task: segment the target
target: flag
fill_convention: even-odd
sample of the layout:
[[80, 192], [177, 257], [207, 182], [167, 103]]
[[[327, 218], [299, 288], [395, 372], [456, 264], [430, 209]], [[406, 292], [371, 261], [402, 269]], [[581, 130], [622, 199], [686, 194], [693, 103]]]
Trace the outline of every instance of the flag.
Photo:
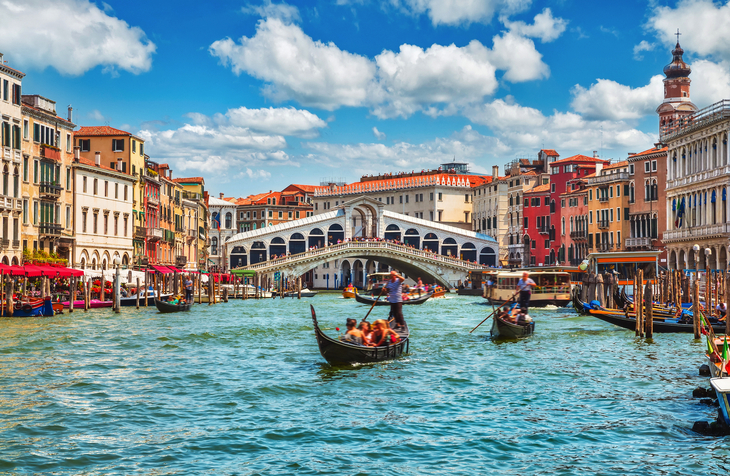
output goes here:
[[706, 339], [708, 356], [710, 356], [714, 354], [714, 349], [709, 337], [709, 335]]
[[730, 363], [729, 361], [726, 365], [725, 363], [725, 370], [728, 375], [730, 375]]
[[675, 228], [680, 228], [682, 225], [683, 217], [685, 209], [685, 200], [683, 197], [681, 201], [678, 205], [677, 208], [677, 213], [675, 221]]
[[722, 352], [722, 357], [723, 361], [727, 361], [730, 355], [730, 351], [728, 347], [728, 341], [726, 335], [723, 340], [724, 340], [724, 342]]
[[220, 221], [220, 213], [214, 213], [213, 216], [213, 220], [218, 231], [220, 231], [221, 222]]

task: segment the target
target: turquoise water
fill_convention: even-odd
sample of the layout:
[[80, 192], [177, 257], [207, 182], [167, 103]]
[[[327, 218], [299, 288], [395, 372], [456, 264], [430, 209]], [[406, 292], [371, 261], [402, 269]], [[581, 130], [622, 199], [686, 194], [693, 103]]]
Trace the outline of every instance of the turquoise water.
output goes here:
[[[124, 309], [120, 315], [103, 309], [54, 317], [0, 320], [0, 474], [360, 474], [364, 475], [507, 474], [723, 474], [730, 468], [730, 440], [701, 437], [690, 431], [693, 421], [713, 419], [716, 410], [691, 399], [691, 389], [710, 383], [696, 374], [702, 359], [702, 341], [693, 342], [691, 335], [658, 335], [652, 344], [636, 339], [632, 333], [588, 317], [578, 317], [570, 310], [535, 311], [536, 335], [518, 342], [495, 343], [488, 339], [489, 322], [471, 335], [467, 332], [492, 310], [476, 297], [453, 297], [404, 308], [412, 333], [410, 354], [396, 361], [345, 368], [330, 367], [318, 353], [308, 307], [314, 303], [320, 322], [334, 334], [348, 316], [362, 317], [368, 308], [335, 295], [321, 295], [311, 299], [251, 301], [197, 307], [190, 313], [162, 315], [153, 310]], [[377, 307], [370, 320], [388, 312]]]

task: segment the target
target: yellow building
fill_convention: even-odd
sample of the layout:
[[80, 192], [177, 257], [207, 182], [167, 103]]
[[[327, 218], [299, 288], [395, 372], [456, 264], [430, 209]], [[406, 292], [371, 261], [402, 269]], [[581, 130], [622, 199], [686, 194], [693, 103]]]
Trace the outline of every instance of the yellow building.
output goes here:
[[209, 224], [204, 179], [199, 177], [172, 179], [184, 189], [181, 195], [182, 202], [181, 221], [185, 238], [183, 246], [179, 250], [180, 254], [176, 256], [176, 262], [183, 263], [190, 269], [207, 269], [208, 251], [208, 230]]
[[588, 252], [625, 251], [624, 242], [625, 238], [629, 236], [630, 225], [629, 214], [629, 180], [628, 161], [624, 161], [602, 167], [597, 164], [597, 172], [585, 177], [586, 187], [588, 194]]
[[116, 170], [133, 176], [134, 180], [133, 203], [134, 250], [135, 262], [141, 260], [145, 255], [145, 248], [144, 191], [144, 182], [142, 178], [145, 165], [144, 140], [128, 132], [107, 126], [97, 126], [95, 127], [82, 127], [74, 133], [74, 144], [80, 148], [80, 157], [90, 160], [95, 160], [95, 153], [100, 151], [102, 164]]
[[13, 213], [11, 231], [4, 239], [12, 238], [12, 250], [20, 254], [22, 235], [22, 249], [28, 252], [39, 250], [57, 254], [73, 265], [75, 240], [72, 219], [72, 209], [74, 201], [73, 184], [73, 130], [75, 126], [71, 121], [71, 107], [67, 119], [56, 116], [56, 102], [38, 95], [22, 95], [23, 143], [23, 164], [12, 164], [12, 182], [8, 183], [8, 165], [4, 165], [3, 195], [15, 197], [16, 205]]

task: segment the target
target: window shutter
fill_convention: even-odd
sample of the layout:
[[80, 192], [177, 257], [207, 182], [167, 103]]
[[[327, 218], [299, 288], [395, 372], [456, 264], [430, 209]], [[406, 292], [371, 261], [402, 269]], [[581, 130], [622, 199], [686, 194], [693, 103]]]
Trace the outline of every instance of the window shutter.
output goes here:
[[35, 124], [34, 122], [33, 133], [33, 139], [35, 142], [39, 142], [40, 140], [40, 128], [39, 124]]

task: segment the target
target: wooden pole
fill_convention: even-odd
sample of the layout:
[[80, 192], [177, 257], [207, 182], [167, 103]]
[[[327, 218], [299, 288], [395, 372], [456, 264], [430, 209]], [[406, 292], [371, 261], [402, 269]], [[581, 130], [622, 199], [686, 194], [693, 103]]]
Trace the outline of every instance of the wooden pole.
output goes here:
[[635, 318], [635, 335], [638, 337], [640, 334], [640, 314], [639, 309], [641, 301], [640, 300], [640, 294], [638, 282], [639, 282], [639, 277], [638, 272], [634, 275], [633, 290], [633, 303]]
[[[725, 298], [726, 308], [727, 308], [730, 296], [730, 280], [728, 275], [725, 275], [724, 284], [725, 294]], [[730, 309], [726, 309], [725, 328], [725, 335], [728, 336], [730, 335]]]
[[699, 314], [700, 310], [699, 301], [699, 285], [698, 280], [695, 280], [692, 285], [693, 305], [692, 307], [693, 311], [693, 321], [694, 339], [700, 339], [699, 324]]
[[645, 332], [646, 338], [653, 338], [653, 286], [647, 285], [647, 290], [645, 302], [646, 307], [646, 311]]
[[14, 313], [14, 298], [15, 284], [15, 280], [12, 276], [8, 275], [10, 282], [10, 286], [8, 302], [9, 315], [12, 317]]
[[69, 313], [73, 313], [74, 309], [74, 302], [76, 298], [76, 286], [77, 280], [75, 276], [70, 277], [70, 285], [69, 308]]
[[102, 268], [101, 273], [101, 279], [100, 284], [101, 282], [100, 291], [100, 300], [103, 301], [105, 300], [105, 283], [104, 272]]
[[301, 277], [300, 275], [297, 279], [297, 298], [300, 299], [301, 299], [301, 292], [302, 286]]
[[88, 311], [90, 306], [91, 284], [92, 284], [91, 280], [85, 280], [84, 285], [84, 311]]
[[140, 290], [141, 292], [140, 285], [140, 279], [138, 276], [136, 279], [136, 291], [137, 289], [136, 296], [136, 309], [139, 309], [140, 305]]
[[116, 268], [113, 291], [114, 299], [114, 309], [116, 313], [120, 313], [121, 302], [120, 287], [121, 286], [120, 279], [120, 269], [117, 263]]
[[202, 302], [202, 297], [201, 293], [202, 293], [201, 289], [202, 281], [202, 275], [201, 273], [198, 277], [197, 281], [198, 299], [198, 304], [201, 304]]
[[144, 282], [145, 290], [145, 300], [144, 304], [146, 308], [149, 304], [148, 301], [149, 287], [148, 278], [149, 274], [148, 270], [145, 270]]

